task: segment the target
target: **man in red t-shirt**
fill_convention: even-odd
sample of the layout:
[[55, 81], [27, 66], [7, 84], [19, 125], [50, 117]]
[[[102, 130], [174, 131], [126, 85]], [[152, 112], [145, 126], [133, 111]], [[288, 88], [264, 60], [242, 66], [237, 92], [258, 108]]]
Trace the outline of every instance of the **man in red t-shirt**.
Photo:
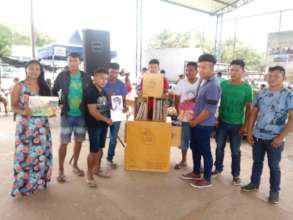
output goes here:
[[[148, 72], [146, 72], [146, 74], [148, 73], [157, 74], [161, 74], [160, 71], [160, 64], [158, 59], [152, 59], [149, 61]], [[167, 79], [164, 76], [164, 94], [165, 96], [168, 92], [169, 87], [169, 83]], [[142, 79], [138, 88], [138, 95], [142, 95], [142, 91], [143, 79]]]
[[[160, 64], [158, 59], [152, 59], [149, 61], [148, 72], [145, 74], [161, 74], [160, 71]], [[169, 84], [168, 80], [164, 77], [164, 81], [163, 85], [164, 87], [163, 92], [163, 96], [161, 97], [166, 97], [168, 93], [169, 85]], [[153, 104], [153, 99], [151, 96], [148, 101], [148, 106], [149, 112], [152, 112]], [[141, 96], [142, 94], [143, 79], [142, 79], [140, 84], [138, 88], [138, 95]], [[149, 117], [151, 117], [150, 114]]]

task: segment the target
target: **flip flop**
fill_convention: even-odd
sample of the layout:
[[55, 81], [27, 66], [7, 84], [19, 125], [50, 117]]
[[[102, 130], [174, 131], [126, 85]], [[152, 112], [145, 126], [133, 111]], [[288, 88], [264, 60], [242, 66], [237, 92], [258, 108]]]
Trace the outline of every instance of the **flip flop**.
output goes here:
[[73, 174], [74, 172], [77, 176], [81, 177], [85, 176], [85, 175], [84, 171], [76, 167], [73, 167]]
[[56, 179], [59, 183], [63, 183], [67, 182], [66, 176], [63, 174], [61, 175], [59, 175]]
[[113, 169], [117, 169], [118, 165], [115, 163], [111, 161], [108, 161], [108, 163], [112, 170]]
[[180, 170], [178, 169], [185, 168], [187, 166], [186, 163], [178, 163], [180, 164], [176, 164], [174, 168], [176, 170]]
[[94, 172], [94, 175], [98, 176], [102, 178], [110, 178], [111, 177], [107, 172], [100, 170], [101, 171]]
[[97, 188], [97, 184], [95, 180], [93, 179], [91, 180], [87, 178], [86, 181], [87, 185], [91, 188]]

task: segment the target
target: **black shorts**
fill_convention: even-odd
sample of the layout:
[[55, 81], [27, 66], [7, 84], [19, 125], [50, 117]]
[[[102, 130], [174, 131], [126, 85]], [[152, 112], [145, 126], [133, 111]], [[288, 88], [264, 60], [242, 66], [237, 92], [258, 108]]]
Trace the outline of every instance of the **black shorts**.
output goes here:
[[101, 149], [105, 147], [106, 138], [107, 134], [107, 128], [109, 127], [88, 127], [89, 140], [90, 144], [90, 152], [92, 153], [96, 153]]

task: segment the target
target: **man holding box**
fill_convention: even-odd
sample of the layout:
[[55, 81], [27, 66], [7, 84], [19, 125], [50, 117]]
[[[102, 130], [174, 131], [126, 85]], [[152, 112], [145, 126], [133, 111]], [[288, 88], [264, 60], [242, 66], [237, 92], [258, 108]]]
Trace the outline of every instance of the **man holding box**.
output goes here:
[[[153, 59], [149, 61], [148, 72], [145, 74], [161, 74], [160, 71], [160, 64], [158, 59]], [[160, 95], [163, 97], [167, 97], [169, 87], [169, 83], [167, 79], [164, 76], [163, 79], [163, 93]], [[153, 97], [149, 97], [148, 100], [148, 104], [149, 118], [152, 118], [153, 101]], [[140, 86], [138, 88], [138, 95], [141, 96], [143, 95], [143, 80], [142, 78]]]
[[[144, 74], [161, 74], [160, 71], [160, 63], [158, 59], [151, 59], [149, 62], [148, 70], [149, 71]], [[167, 94], [168, 92], [169, 87], [169, 83], [167, 79], [164, 76], [163, 87], [163, 94]], [[138, 95], [142, 95], [143, 85], [143, 79], [142, 79], [140, 84], [138, 88]]]

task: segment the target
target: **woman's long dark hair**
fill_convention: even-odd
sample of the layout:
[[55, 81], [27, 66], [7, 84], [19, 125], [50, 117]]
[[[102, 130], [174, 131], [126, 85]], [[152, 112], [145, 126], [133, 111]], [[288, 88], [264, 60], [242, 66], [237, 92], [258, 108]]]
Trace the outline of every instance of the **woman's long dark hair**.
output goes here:
[[[40, 66], [40, 75], [38, 79], [39, 93], [40, 96], [51, 96], [51, 91], [48, 85], [45, 80], [45, 76], [44, 69], [40, 62], [36, 60], [32, 60], [28, 62], [25, 67], [25, 72], [28, 67], [29, 66], [33, 64], [36, 64]], [[26, 73], [27, 75], [27, 72]]]

